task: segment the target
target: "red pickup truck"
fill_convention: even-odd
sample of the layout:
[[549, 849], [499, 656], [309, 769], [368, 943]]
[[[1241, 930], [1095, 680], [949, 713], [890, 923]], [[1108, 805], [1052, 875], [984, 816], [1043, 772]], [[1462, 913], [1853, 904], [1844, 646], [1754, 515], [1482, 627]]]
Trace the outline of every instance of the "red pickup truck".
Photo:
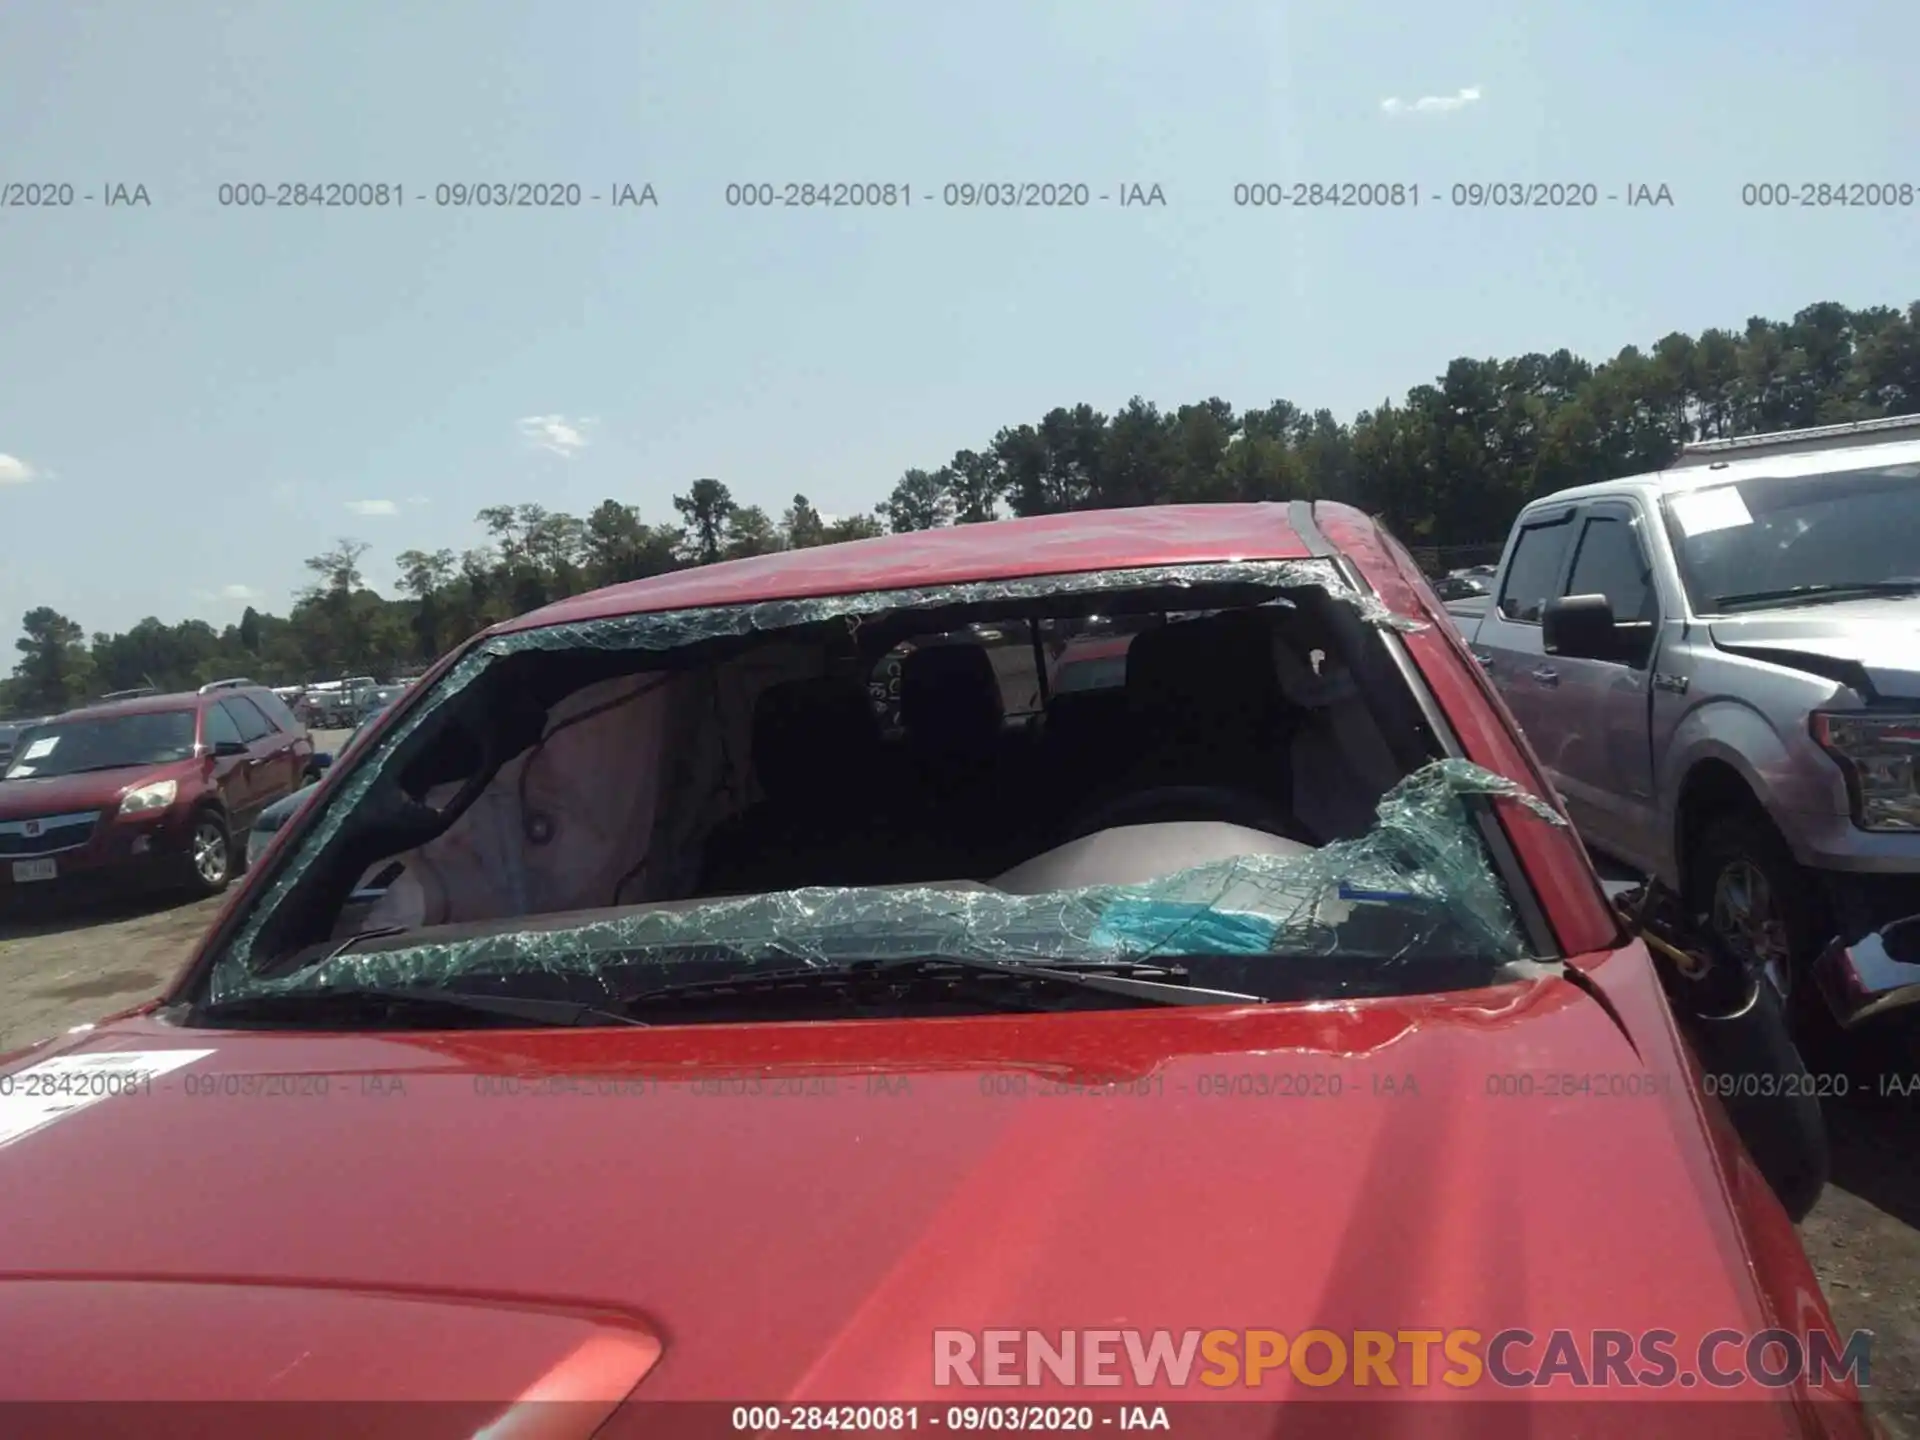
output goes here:
[[[1530, 752], [1405, 551], [1364, 514], [1326, 503], [1149, 508], [974, 525], [715, 564], [570, 599], [479, 635], [407, 692], [288, 822], [163, 998], [0, 1065], [0, 1157], [9, 1181], [0, 1263], [0, 1402], [119, 1402], [238, 1433], [291, 1433], [303, 1416], [338, 1433], [727, 1433], [811, 1425], [897, 1429], [1166, 1424], [1272, 1433], [1274, 1403], [1330, 1432], [1864, 1436], [1870, 1336], [1838, 1336], [1791, 1219], [1818, 1190], [1820, 1156], [1789, 1156], [1736, 1126], [1724, 1057], [1780, 1050], [1697, 1048], [1716, 1021], [1624, 927]], [[906, 651], [896, 734], [874, 714], [873, 669], [915, 636], [1030, 632], [1100, 614], [1131, 631], [1117, 683], [1063, 689], [1037, 717], [1010, 724], [989, 657], [954, 640]]]

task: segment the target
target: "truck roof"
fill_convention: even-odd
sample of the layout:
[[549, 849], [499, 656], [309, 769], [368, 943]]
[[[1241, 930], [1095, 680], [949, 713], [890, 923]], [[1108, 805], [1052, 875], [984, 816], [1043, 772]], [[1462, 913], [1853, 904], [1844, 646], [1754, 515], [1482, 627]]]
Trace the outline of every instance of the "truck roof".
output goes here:
[[[1056, 574], [1216, 562], [1306, 558], [1324, 546], [1316, 527], [1346, 513], [1365, 521], [1345, 506], [1323, 501], [1169, 505], [1075, 512], [944, 527], [710, 564], [571, 597], [494, 627], [497, 634], [575, 621], [657, 611]], [[1314, 532], [1314, 544], [1302, 535], [1302, 526]]]
[[1910, 415], [1694, 442], [1683, 447], [1674, 468], [1682, 468], [1762, 454], [1803, 453], [1920, 438], [1920, 415]]
[[1920, 477], [1920, 438], [1798, 452], [1783, 452], [1744, 457], [1730, 450], [1725, 457], [1680, 464], [1667, 470], [1620, 477], [1563, 490], [1532, 500], [1526, 508], [1612, 496], [1670, 494], [1758, 477], [1803, 477], [1899, 466], [1912, 467]]

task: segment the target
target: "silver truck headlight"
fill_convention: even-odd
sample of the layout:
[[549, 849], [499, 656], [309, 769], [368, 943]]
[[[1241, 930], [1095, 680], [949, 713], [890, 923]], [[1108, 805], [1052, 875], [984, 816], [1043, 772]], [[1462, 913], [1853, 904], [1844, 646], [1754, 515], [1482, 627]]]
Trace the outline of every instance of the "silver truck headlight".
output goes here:
[[1813, 738], [1839, 763], [1846, 774], [1856, 823], [1866, 831], [1920, 833], [1920, 720], [1920, 715], [1854, 711], [1846, 712], [1814, 712], [1810, 721]]

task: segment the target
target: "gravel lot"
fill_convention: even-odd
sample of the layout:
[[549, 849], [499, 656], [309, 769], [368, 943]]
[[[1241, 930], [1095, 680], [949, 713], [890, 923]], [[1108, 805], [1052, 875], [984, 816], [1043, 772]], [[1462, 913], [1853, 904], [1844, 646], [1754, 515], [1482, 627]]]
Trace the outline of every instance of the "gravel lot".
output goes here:
[[[1856, 1328], [1874, 1331], [1872, 1393], [1887, 1398], [1875, 1404], [1892, 1440], [1920, 1440], [1920, 1122], [1920, 1096], [1872, 1098], [1829, 1105], [1834, 1177], [1818, 1207], [1802, 1227], [1802, 1236], [1843, 1333]], [[176, 974], [221, 903], [217, 899], [190, 903], [152, 902], [66, 913], [42, 906], [0, 913], [0, 1053], [134, 1005], [154, 995]], [[318, 731], [319, 748], [337, 750], [345, 735]]]

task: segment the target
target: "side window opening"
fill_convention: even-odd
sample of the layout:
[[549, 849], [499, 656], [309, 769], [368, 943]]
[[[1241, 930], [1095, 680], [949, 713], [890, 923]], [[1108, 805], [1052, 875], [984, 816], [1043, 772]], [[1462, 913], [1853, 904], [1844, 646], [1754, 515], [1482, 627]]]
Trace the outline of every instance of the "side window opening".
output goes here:
[[1632, 638], [1631, 649], [1625, 653], [1626, 663], [1642, 669], [1650, 656], [1659, 607], [1650, 567], [1633, 526], [1624, 516], [1601, 514], [1586, 519], [1564, 591], [1568, 595], [1605, 595], [1611, 604], [1619, 632]]
[[1547, 601], [1554, 593], [1575, 530], [1569, 516], [1524, 527], [1517, 539], [1498, 602], [1498, 609], [1505, 619], [1520, 623], [1539, 624]]
[[247, 698], [258, 706], [277, 729], [290, 734], [301, 728], [297, 719], [279, 696], [269, 689], [249, 693]]
[[245, 743], [243, 735], [223, 703], [216, 702], [206, 708], [203, 725], [204, 743], [210, 747], [223, 743], [240, 744]]
[[252, 743], [271, 735], [275, 729], [261, 711], [244, 697], [228, 697], [218, 702], [218, 707], [227, 711], [244, 742]]
[[1613, 516], [1595, 516], [1587, 521], [1565, 591], [1569, 595], [1604, 594], [1612, 604], [1617, 621], [1644, 622], [1656, 619], [1656, 608], [1650, 568], [1632, 528], [1624, 518]]

